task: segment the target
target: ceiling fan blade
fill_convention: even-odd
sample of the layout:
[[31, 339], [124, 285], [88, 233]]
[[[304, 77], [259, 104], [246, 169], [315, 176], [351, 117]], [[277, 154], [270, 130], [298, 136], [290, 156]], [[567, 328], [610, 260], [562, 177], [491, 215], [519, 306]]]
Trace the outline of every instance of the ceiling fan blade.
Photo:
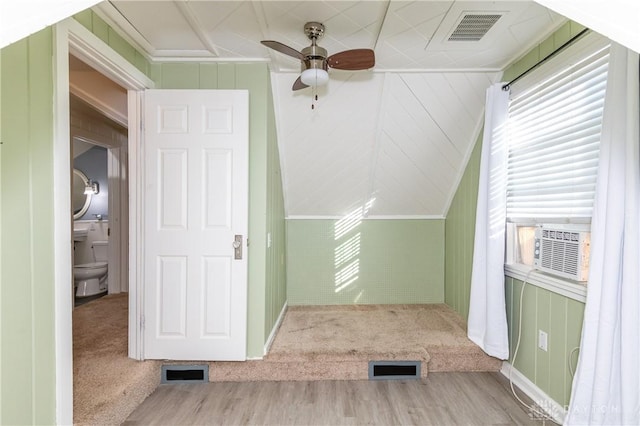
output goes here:
[[301, 53], [294, 49], [284, 44], [277, 41], [269, 40], [264, 40], [260, 42], [266, 46], [279, 52], [293, 57], [302, 60], [305, 58]]
[[294, 91], [298, 90], [303, 89], [309, 86], [305, 84], [301, 81], [301, 77], [298, 77], [294, 83], [292, 87], [293, 92]]
[[346, 70], [363, 70], [372, 68], [375, 64], [375, 58], [374, 51], [370, 49], [354, 49], [337, 53], [327, 58], [328, 66], [332, 68]]

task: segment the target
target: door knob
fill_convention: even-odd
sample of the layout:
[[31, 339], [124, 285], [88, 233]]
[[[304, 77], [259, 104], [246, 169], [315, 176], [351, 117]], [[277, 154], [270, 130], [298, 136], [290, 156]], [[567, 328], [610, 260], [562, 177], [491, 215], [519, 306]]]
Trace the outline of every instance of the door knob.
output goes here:
[[234, 249], [234, 259], [237, 260], [241, 260], [242, 258], [242, 242], [243, 236], [238, 234], [236, 234], [234, 240], [232, 244]]

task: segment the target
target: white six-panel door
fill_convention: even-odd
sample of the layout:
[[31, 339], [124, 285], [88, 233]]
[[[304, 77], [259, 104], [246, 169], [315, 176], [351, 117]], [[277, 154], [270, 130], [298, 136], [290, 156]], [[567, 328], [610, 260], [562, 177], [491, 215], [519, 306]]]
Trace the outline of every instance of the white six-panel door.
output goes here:
[[[144, 359], [205, 360], [244, 360], [246, 356], [247, 272], [248, 184], [248, 92], [233, 90], [150, 90], [145, 92], [144, 142], [145, 173], [144, 222]], [[240, 260], [234, 244], [237, 238], [242, 238]]]

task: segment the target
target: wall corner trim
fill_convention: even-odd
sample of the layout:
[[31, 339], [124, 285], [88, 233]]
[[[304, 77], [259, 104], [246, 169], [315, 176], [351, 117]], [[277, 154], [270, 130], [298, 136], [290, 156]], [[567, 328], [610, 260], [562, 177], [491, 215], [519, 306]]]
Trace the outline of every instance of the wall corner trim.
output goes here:
[[564, 424], [564, 419], [567, 413], [564, 407], [563, 407], [532, 382], [525, 376], [508, 362], [504, 361], [500, 370], [503, 375], [508, 378], [511, 376], [512, 383], [516, 386], [530, 398], [553, 419], [553, 421], [559, 424]]
[[286, 300], [278, 317], [264, 346], [264, 355], [267, 355], [278, 331], [283, 320], [286, 312], [288, 308], [288, 304]]

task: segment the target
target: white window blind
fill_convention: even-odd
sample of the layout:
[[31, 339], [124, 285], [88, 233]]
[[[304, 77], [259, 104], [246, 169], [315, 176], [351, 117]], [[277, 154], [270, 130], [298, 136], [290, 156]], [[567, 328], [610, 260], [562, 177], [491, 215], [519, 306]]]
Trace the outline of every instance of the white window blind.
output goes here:
[[513, 88], [509, 111], [508, 135], [509, 151], [507, 175], [507, 219], [513, 222], [590, 222], [597, 174], [602, 117], [609, 58], [608, 44], [599, 39], [594, 43], [592, 37], [577, 46], [564, 57], [562, 52], [546, 67], [534, 71]]

